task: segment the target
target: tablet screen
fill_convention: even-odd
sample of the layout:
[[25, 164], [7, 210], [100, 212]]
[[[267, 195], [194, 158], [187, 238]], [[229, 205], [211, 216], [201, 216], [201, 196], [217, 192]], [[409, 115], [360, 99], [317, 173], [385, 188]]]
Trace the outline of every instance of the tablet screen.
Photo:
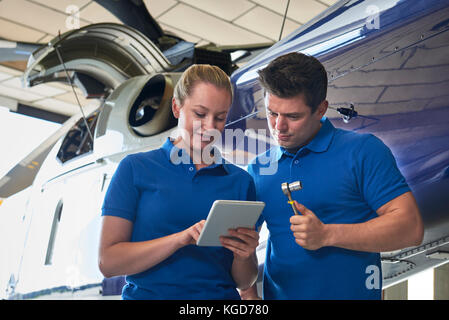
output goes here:
[[208, 215], [206, 222], [197, 241], [197, 246], [221, 246], [221, 243], [219, 239], [220, 236], [229, 236], [228, 229], [235, 229], [241, 227], [250, 228], [254, 228], [255, 225], [265, 205], [265, 202], [255, 201], [218, 200], [216, 200], [213, 204]]

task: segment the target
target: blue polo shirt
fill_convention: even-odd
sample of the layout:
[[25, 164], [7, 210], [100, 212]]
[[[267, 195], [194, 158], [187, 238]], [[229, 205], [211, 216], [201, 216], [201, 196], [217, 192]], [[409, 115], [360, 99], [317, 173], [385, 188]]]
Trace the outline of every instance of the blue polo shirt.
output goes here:
[[[102, 215], [116, 216], [133, 221], [132, 242], [152, 240], [185, 230], [201, 220], [206, 219], [213, 202], [218, 199], [231, 200], [255, 200], [255, 187], [251, 176], [245, 171], [223, 160], [218, 150], [214, 150], [214, 163], [197, 171], [190, 158], [182, 155], [183, 150], [176, 148], [168, 138], [164, 145], [159, 149], [147, 152], [129, 155], [121, 161], [112, 179], [104, 200]], [[143, 272], [125, 277], [127, 282], [121, 295], [125, 299], [240, 299], [231, 271], [233, 256], [232, 252], [222, 247], [199, 247], [195, 245], [189, 245], [180, 249], [159, 264]]]
[[[317, 250], [306, 250], [295, 242], [290, 226], [289, 218], [294, 214], [281, 189], [281, 183], [301, 180], [303, 189], [292, 193], [292, 198], [312, 210], [323, 223], [342, 224], [350, 224], [361, 223], [377, 217], [376, 210], [389, 201], [410, 190], [405, 180], [398, 169], [392, 153], [378, 138], [370, 134], [360, 134], [335, 128], [327, 118], [323, 117], [321, 129], [310, 143], [298, 150], [296, 154], [291, 154], [281, 147], [275, 147], [257, 158], [248, 168], [248, 172], [253, 176], [258, 200], [264, 201], [266, 205], [259, 223], [266, 221], [269, 232], [263, 281], [263, 299], [380, 299], [382, 286], [380, 253], [361, 252], [334, 247], [324, 247]], [[263, 174], [261, 169], [277, 164], [275, 174]]]

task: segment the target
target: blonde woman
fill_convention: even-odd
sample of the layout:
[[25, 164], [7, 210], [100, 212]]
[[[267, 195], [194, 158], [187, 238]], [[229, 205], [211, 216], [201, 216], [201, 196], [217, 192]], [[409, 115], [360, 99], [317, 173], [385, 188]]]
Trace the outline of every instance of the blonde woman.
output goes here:
[[243, 170], [222, 160], [218, 150], [210, 147], [219, 132], [223, 131], [227, 115], [232, 99], [232, 91], [229, 77], [218, 67], [207, 65], [193, 65], [185, 71], [176, 86], [172, 106], [173, 115], [178, 119], [179, 136], [175, 139], [168, 139], [160, 149], [142, 153], [129, 155], [121, 161], [108, 189], [102, 210], [103, 222], [98, 266], [105, 277], [127, 275], [122, 294], [122, 299], [240, 299], [237, 288], [245, 289], [251, 286], [257, 278], [257, 263], [255, 252], [258, 242], [258, 234], [255, 230], [243, 228], [230, 231], [230, 235], [242, 241], [237, 241], [230, 238], [222, 238], [223, 247], [199, 247], [195, 245], [212, 203], [217, 199], [240, 200], [255, 200], [255, 189], [253, 179]]

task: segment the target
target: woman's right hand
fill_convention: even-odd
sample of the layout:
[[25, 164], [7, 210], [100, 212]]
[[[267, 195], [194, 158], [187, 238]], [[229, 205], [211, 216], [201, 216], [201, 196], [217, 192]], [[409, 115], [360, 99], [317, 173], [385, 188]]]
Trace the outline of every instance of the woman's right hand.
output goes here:
[[204, 226], [206, 220], [202, 220], [197, 223], [186, 229], [178, 233], [179, 239], [181, 246], [184, 246], [192, 244], [196, 244], [196, 242]]

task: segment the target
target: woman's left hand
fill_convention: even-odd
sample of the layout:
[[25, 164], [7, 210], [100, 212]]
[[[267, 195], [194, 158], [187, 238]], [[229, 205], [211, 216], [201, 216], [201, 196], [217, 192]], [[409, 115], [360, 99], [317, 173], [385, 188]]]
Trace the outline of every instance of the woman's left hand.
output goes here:
[[254, 253], [259, 243], [259, 233], [255, 229], [243, 228], [239, 228], [235, 229], [228, 229], [229, 236], [221, 236], [220, 240], [223, 246], [224, 247], [232, 251], [235, 259], [245, 260], [251, 257]]

